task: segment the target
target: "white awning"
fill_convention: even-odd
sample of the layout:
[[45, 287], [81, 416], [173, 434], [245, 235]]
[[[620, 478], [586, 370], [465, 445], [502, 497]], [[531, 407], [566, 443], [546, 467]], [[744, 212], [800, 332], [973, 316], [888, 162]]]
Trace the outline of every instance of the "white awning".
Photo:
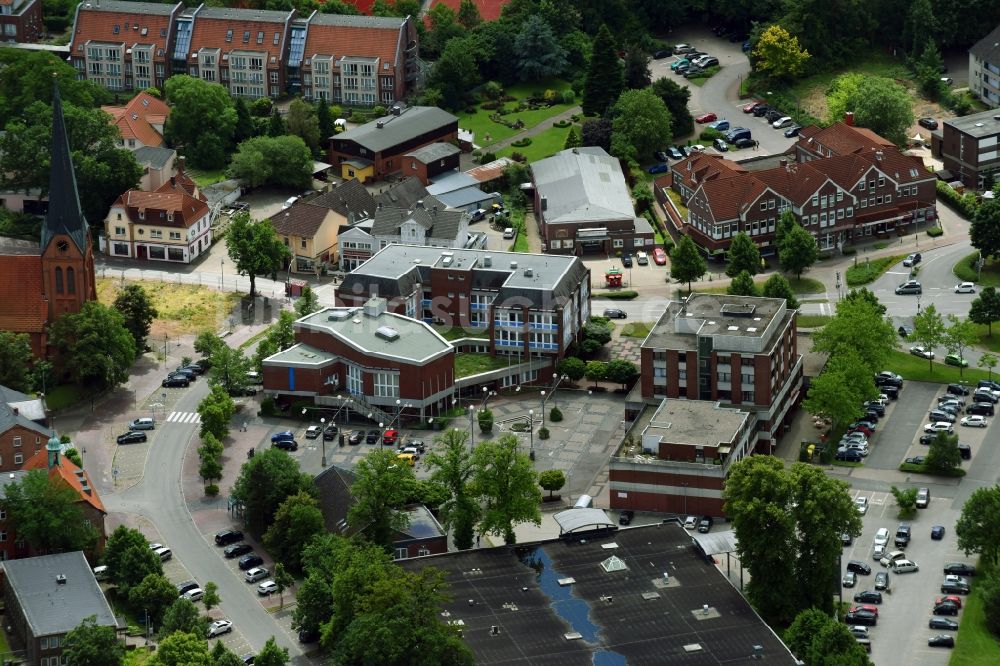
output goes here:
[[560, 527], [561, 534], [570, 533], [582, 528], [589, 528], [593, 529], [598, 528], [612, 527], [617, 524], [608, 518], [604, 510], [591, 508], [587, 509], [579, 508], [581, 509], [571, 509], [563, 511], [554, 515], [554, 519]]

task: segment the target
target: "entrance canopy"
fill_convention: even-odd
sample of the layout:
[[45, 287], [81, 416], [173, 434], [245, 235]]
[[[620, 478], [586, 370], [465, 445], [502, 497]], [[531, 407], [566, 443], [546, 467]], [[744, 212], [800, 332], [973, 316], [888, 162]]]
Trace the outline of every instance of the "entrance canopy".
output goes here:
[[611, 521], [603, 510], [590, 508], [586, 509], [571, 509], [555, 514], [554, 518], [560, 528], [560, 534], [571, 533], [584, 528], [591, 529], [600, 529], [616, 526], [615, 522]]

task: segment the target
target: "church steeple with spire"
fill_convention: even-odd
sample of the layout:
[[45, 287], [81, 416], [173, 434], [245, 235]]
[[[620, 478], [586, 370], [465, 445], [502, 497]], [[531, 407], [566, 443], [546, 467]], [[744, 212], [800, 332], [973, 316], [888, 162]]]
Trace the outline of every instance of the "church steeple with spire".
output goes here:
[[53, 124], [50, 157], [49, 210], [42, 227], [41, 256], [45, 297], [48, 302], [48, 322], [49, 326], [61, 315], [68, 312], [78, 312], [87, 300], [96, 300], [96, 291], [93, 250], [88, 225], [81, 209], [68, 135], [66, 130], [58, 81], [54, 77], [52, 111]]

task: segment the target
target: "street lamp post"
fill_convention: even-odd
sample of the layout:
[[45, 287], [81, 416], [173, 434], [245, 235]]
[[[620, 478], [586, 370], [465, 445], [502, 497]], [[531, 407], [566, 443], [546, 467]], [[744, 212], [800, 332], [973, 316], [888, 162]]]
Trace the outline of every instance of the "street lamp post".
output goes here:
[[530, 460], [535, 461], [535, 455], [533, 449], [533, 410], [529, 410], [528, 424], [529, 434], [530, 439], [529, 440], [529, 456]]
[[220, 258], [220, 290], [224, 288], [224, 258]]
[[[341, 398], [342, 403], [336, 411], [332, 408], [316, 407], [311, 408], [315, 411], [330, 411], [334, 412], [331, 423], [335, 424], [340, 412], [352, 402], [352, 398], [343, 396]], [[325, 419], [321, 417], [320, 422], [323, 427], [320, 437], [321, 441], [322, 451], [321, 466], [327, 467], [327, 458], [325, 448]], [[306, 416], [309, 408], [303, 407], [301, 415]]]
[[544, 429], [545, 427], [545, 398], [546, 392], [544, 389], [540, 391], [540, 396], [541, 400], [540, 404], [541, 418], [541, 428]]
[[473, 421], [473, 417], [475, 410], [471, 405], [467, 407], [467, 411], [469, 416], [469, 422], [470, 444], [470, 450], [474, 450], [474, 436]]

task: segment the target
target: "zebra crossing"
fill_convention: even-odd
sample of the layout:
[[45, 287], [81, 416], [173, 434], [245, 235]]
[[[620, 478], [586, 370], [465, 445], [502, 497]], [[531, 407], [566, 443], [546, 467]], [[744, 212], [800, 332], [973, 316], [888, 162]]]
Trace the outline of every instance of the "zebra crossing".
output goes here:
[[175, 411], [170, 413], [165, 422], [180, 423], [200, 423], [201, 419], [199, 414], [196, 412], [181, 412]]

